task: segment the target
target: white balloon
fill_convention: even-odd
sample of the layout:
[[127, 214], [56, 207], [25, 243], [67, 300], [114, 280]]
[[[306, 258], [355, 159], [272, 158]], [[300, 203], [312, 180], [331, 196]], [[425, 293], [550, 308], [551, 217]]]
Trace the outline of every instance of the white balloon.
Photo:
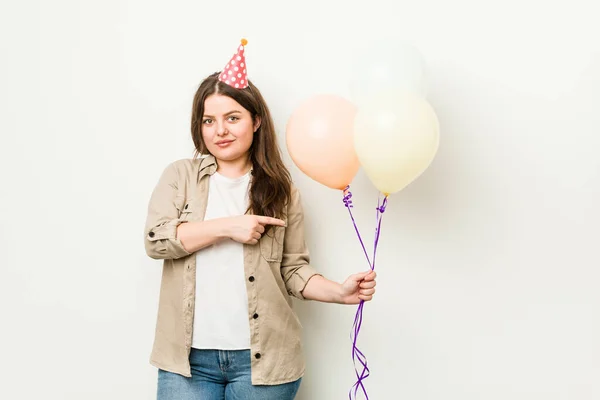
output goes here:
[[355, 58], [352, 63], [350, 79], [350, 93], [353, 101], [360, 106], [372, 95], [383, 90], [398, 89], [412, 92], [424, 98], [427, 96], [426, 67], [423, 56], [414, 46], [400, 41], [380, 40], [369, 44], [362, 48], [357, 49]]

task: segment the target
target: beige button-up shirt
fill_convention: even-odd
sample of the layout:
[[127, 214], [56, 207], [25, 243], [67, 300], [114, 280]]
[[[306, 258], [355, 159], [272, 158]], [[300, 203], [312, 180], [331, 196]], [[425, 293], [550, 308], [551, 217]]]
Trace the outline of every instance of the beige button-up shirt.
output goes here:
[[[287, 207], [286, 227], [276, 227], [262, 237], [257, 245], [244, 245], [244, 266], [248, 306], [248, 317], [251, 341], [251, 353], [252, 383], [266, 385], [281, 384], [299, 379], [304, 373], [305, 365], [301, 342], [301, 325], [292, 308], [290, 295], [303, 300], [302, 292], [310, 278], [317, 273], [309, 264], [309, 254], [304, 238], [303, 213], [297, 188], [292, 187], [292, 198]], [[195, 305], [196, 256], [186, 251], [176, 236], [176, 229], [179, 224], [189, 221], [203, 220], [207, 206], [209, 177], [218, 169], [214, 157], [209, 156], [204, 158], [179, 160], [169, 165], [163, 173], [151, 196], [145, 229], [145, 250], [150, 257], [164, 260], [155, 338], [150, 361], [156, 367], [188, 377], [192, 376], [189, 361]]]

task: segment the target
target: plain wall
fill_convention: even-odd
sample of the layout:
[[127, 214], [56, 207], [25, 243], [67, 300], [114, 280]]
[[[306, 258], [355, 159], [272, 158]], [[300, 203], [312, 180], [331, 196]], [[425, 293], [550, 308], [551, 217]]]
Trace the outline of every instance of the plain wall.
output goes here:
[[[254, 1], [54, 1], [3, 2], [0, 11], [0, 209], [1, 399], [154, 399], [157, 371], [148, 363], [154, 332], [161, 264], [144, 255], [143, 228], [149, 196], [162, 170], [170, 162], [194, 154], [189, 132], [191, 101], [197, 85], [207, 75], [224, 67], [242, 36], [250, 40], [246, 49], [250, 77], [262, 91], [273, 112], [286, 162], [302, 194], [313, 265], [329, 278], [339, 281], [367, 267], [340, 194], [305, 177], [290, 160], [285, 145], [285, 123], [296, 106], [307, 97], [325, 92], [348, 96], [349, 68], [360, 42], [393, 38], [413, 43], [427, 60], [431, 102], [441, 122], [441, 145], [431, 168], [406, 189], [391, 196], [385, 215], [377, 259], [378, 293], [367, 307], [359, 343], [372, 369], [366, 384], [371, 399], [452, 400], [587, 400], [600, 398], [600, 301], [599, 282], [600, 169], [600, 31], [594, 1], [547, 2], [528, 0], [483, 1]], [[355, 307], [298, 302], [308, 366], [298, 400], [344, 399], [354, 381], [349, 338]], [[368, 244], [372, 240], [377, 192], [361, 170], [352, 185], [355, 215]]]

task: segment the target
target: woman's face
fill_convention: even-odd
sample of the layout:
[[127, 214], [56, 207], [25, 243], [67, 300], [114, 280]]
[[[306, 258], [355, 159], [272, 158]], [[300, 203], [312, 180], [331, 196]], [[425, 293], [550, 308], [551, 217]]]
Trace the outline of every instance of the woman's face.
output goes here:
[[254, 121], [249, 111], [244, 108], [232, 98], [221, 94], [214, 94], [207, 97], [204, 104], [204, 114], [202, 117], [202, 135], [206, 146], [208, 150], [217, 160], [229, 162], [233, 162], [248, 157], [248, 153], [253, 141], [253, 135], [260, 125], [260, 120]]

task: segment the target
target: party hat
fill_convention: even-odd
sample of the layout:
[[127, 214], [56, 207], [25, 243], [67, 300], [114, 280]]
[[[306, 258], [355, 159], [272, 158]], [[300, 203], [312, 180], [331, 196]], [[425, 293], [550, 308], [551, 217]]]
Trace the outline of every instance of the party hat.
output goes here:
[[246, 64], [245, 56], [244, 54], [245, 50], [244, 46], [248, 43], [246, 39], [241, 39], [241, 43], [236, 52], [225, 66], [219, 77], [219, 81], [223, 82], [235, 88], [243, 89], [248, 87], [248, 82]]

